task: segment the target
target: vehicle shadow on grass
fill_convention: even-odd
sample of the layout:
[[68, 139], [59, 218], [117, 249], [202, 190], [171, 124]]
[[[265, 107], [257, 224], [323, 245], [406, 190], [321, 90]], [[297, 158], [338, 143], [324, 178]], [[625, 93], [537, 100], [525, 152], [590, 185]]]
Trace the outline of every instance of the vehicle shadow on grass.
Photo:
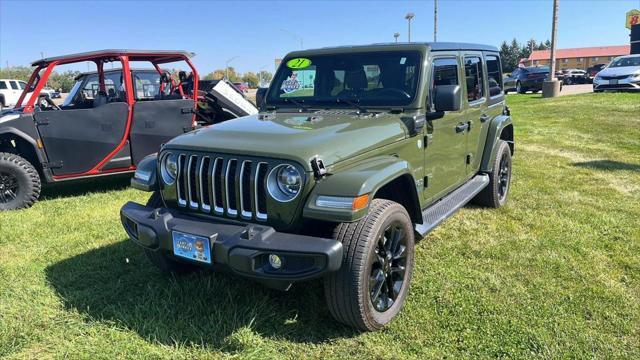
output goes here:
[[57, 292], [67, 308], [87, 315], [91, 321], [113, 323], [119, 328], [125, 328], [134, 331], [147, 340], [173, 346], [177, 344], [210, 346], [220, 351], [232, 352], [241, 351], [257, 342], [255, 336], [288, 340], [301, 343], [321, 343], [330, 339], [354, 336], [358, 333], [335, 322], [331, 317], [325, 304], [321, 281], [316, 281], [300, 284], [286, 293], [268, 289], [256, 283], [227, 274], [202, 271], [190, 275], [174, 276], [162, 274], [150, 264], [139, 247], [126, 240], [66, 259], [50, 266], [46, 270], [47, 279]]
[[61, 198], [71, 197], [84, 195], [90, 193], [123, 190], [130, 186], [131, 174], [124, 174], [84, 180], [77, 180], [66, 182], [55, 183], [44, 186], [41, 194], [40, 201], [44, 201]]
[[624, 170], [631, 171], [640, 172], [640, 164], [635, 164], [622, 162], [611, 160], [592, 160], [594, 161], [576, 162], [571, 165], [581, 167], [602, 170]]

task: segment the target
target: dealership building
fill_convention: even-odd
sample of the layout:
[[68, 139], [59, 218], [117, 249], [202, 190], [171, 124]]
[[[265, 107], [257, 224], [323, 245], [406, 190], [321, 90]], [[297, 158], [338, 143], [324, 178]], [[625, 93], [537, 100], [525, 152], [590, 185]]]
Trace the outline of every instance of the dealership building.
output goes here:
[[[578, 48], [556, 49], [556, 69], [560, 70], [567, 69], [581, 69], [585, 70], [590, 67], [597, 64], [607, 64], [617, 56], [626, 55], [630, 55], [630, 45], [592, 47]], [[534, 50], [528, 58], [523, 60], [525, 66], [542, 66], [549, 65], [550, 55], [550, 50]]]

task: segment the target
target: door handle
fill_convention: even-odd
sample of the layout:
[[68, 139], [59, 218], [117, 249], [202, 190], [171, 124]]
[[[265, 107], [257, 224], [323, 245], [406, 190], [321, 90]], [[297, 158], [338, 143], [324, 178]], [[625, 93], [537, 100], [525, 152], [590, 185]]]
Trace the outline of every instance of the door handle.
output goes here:
[[469, 125], [469, 123], [461, 123], [457, 125], [455, 129], [456, 129], [456, 133], [460, 133], [463, 132], [468, 129]]
[[489, 121], [489, 116], [485, 114], [482, 114], [480, 118], [480, 121], [483, 123], [487, 121], [488, 119]]

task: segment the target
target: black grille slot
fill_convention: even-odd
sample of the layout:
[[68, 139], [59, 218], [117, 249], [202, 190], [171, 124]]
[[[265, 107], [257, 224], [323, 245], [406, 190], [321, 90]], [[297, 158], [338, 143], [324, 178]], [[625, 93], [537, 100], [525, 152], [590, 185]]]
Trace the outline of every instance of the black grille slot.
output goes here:
[[225, 178], [227, 193], [226, 191], [227, 209], [227, 214], [233, 216], [237, 215], [237, 211], [238, 209], [237, 205], [236, 192], [237, 188], [235, 179], [236, 177], [237, 165], [237, 161], [238, 160], [234, 159], [229, 160]]
[[251, 206], [252, 202], [251, 191], [252, 193], [251, 185], [252, 161], [243, 161], [240, 174], [241, 189], [240, 187], [241, 200], [240, 204], [241, 216], [250, 218], [252, 213]]
[[198, 208], [199, 198], [197, 183], [197, 169], [198, 157], [194, 155], [189, 157], [188, 164], [188, 179], [187, 183], [189, 199], [189, 206], [193, 208]]
[[223, 200], [223, 186], [224, 182], [223, 177], [223, 172], [224, 162], [221, 158], [216, 159], [214, 175], [214, 186], [213, 184], [215, 195], [215, 206], [218, 208], [223, 209], [224, 205]]
[[199, 178], [199, 187], [201, 202], [202, 210], [209, 212], [211, 208], [210, 188], [211, 190], [211, 168], [210, 170], [211, 163], [211, 159], [207, 156], [202, 159], [199, 169], [198, 180]]
[[178, 172], [176, 181], [178, 204], [182, 206], [186, 206], [187, 202], [187, 172], [185, 171], [186, 163], [186, 155], [183, 154], [178, 156]]
[[260, 163], [257, 170], [256, 181], [256, 186], [257, 192], [256, 196], [257, 200], [257, 213], [266, 215], [267, 211], [266, 206], [266, 178], [268, 169], [268, 165], [265, 163]]

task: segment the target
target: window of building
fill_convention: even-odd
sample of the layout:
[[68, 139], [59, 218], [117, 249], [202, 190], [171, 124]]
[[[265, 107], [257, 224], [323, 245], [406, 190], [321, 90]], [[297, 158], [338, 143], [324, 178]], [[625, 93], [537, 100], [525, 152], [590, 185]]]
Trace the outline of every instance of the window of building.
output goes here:
[[577, 62], [582, 62], [583, 60], [583, 58], [579, 58], [578, 57]]
[[484, 86], [482, 64], [481, 58], [474, 56], [471, 57], [465, 57], [465, 73], [467, 93], [467, 97], [469, 102], [476, 101], [482, 99], [484, 96], [483, 90]]
[[613, 56], [609, 56], [608, 59], [609, 61], [613, 60]]
[[487, 55], [486, 58], [488, 76], [489, 92], [490, 97], [496, 96], [502, 94], [502, 78], [501, 65], [498, 57], [493, 55]]
[[599, 57], [593, 57], [592, 60], [595, 61], [599, 61]]
[[562, 63], [566, 63], [564, 64], [568, 63], [568, 59], [562, 59]]

